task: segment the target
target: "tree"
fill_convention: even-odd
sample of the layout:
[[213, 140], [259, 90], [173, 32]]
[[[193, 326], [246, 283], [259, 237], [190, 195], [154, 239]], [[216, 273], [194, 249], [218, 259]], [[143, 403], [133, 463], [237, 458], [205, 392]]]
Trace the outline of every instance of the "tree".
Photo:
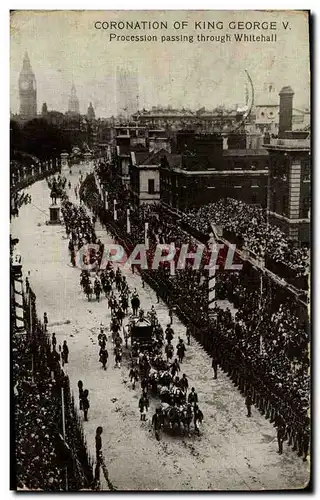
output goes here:
[[67, 136], [61, 133], [61, 130], [56, 126], [47, 122], [48, 121], [40, 117], [39, 119], [34, 119], [26, 123], [22, 130], [22, 140], [21, 149], [42, 159], [47, 159], [59, 155], [64, 150], [70, 150], [70, 143]]
[[11, 155], [15, 150], [19, 150], [21, 148], [22, 134], [21, 128], [19, 124], [15, 121], [14, 120], [10, 120], [10, 151]]

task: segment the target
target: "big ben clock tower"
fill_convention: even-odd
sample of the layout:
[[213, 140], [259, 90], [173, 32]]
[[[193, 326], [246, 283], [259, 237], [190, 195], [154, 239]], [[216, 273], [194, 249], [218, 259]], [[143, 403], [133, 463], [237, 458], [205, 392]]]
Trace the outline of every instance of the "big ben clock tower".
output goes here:
[[36, 117], [37, 113], [36, 83], [35, 76], [32, 70], [28, 54], [25, 53], [22, 70], [21, 70], [19, 78], [19, 85], [20, 107], [20, 115], [22, 119], [29, 120]]

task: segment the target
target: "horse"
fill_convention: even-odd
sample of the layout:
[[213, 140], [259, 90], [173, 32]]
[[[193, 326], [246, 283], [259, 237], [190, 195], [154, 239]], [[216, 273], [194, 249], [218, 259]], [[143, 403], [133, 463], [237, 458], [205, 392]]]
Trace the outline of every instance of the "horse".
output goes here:
[[173, 405], [173, 397], [168, 387], [164, 386], [162, 386], [161, 388], [160, 386], [159, 393], [160, 399], [162, 403], [165, 403], [171, 406]]
[[[86, 285], [87, 285], [89, 281], [89, 277], [87, 273], [85, 272], [84, 272], [82, 273], [81, 272], [80, 281], [80, 286], [84, 289]], [[85, 273], [84, 275], [83, 273], [84, 273]]]
[[182, 415], [182, 413], [177, 407], [173, 406], [168, 406], [170, 407], [165, 410], [164, 411], [164, 424], [168, 426], [169, 428], [170, 429], [175, 430], [175, 427], [178, 427], [179, 431], [181, 431]]
[[94, 292], [96, 296], [96, 300], [99, 302], [100, 301], [101, 285], [99, 280], [97, 279], [96, 278], [94, 285]]
[[108, 299], [112, 290], [112, 286], [108, 278], [104, 278], [104, 281], [103, 279], [102, 284], [106, 299], [107, 297]]
[[174, 403], [179, 406], [180, 406], [186, 403], [186, 395], [183, 390], [179, 388], [175, 388], [173, 398], [174, 396]]
[[122, 325], [123, 320], [125, 316], [125, 315], [124, 311], [119, 307], [117, 311], [116, 312], [116, 316], [120, 325], [121, 327]]
[[116, 317], [113, 317], [111, 323], [110, 327], [112, 332], [112, 342], [114, 342], [115, 337], [120, 327], [120, 326]]
[[84, 288], [84, 292], [86, 295], [88, 299], [88, 301], [91, 301], [92, 296], [93, 292], [92, 286], [89, 280], [85, 285]]
[[115, 347], [114, 351], [115, 357], [115, 367], [121, 368], [122, 354], [122, 348], [120, 347]]
[[122, 281], [122, 277], [121, 272], [118, 267], [115, 276], [115, 282], [116, 288], [119, 292], [120, 290], [120, 289]]
[[159, 377], [159, 384], [166, 387], [169, 387], [172, 382], [172, 378], [171, 374], [167, 371], [163, 372], [160, 372]]
[[192, 420], [194, 417], [194, 415], [192, 405], [189, 404], [188, 403], [182, 412], [181, 416], [185, 434], [187, 431], [188, 436], [190, 436], [190, 428]]
[[122, 294], [121, 299], [121, 304], [123, 309], [125, 313], [126, 314], [127, 314], [128, 306], [128, 297], [124, 294]]
[[143, 354], [139, 356], [139, 367], [141, 375], [141, 376], [146, 377], [148, 374], [151, 368], [151, 365], [149, 360], [146, 354], [144, 354], [140, 353]]

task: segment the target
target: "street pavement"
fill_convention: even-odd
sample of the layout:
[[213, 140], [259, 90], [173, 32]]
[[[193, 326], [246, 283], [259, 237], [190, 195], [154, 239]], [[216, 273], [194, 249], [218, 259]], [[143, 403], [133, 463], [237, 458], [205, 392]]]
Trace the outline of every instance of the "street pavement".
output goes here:
[[[162, 434], [160, 443], [155, 439], [150, 422], [157, 402], [153, 397], [146, 422], [140, 422], [138, 402], [141, 393], [139, 385], [134, 391], [130, 386], [128, 353], [125, 348], [122, 369], [114, 368], [112, 342], [108, 339], [109, 360], [107, 370], [102, 370], [98, 354], [99, 348], [97, 338], [101, 321], [108, 328], [110, 321], [110, 314], [105, 297], [98, 301], [88, 302], [79, 285], [80, 270], [71, 266], [64, 226], [52, 226], [44, 224], [49, 218], [49, 190], [44, 180], [28, 188], [32, 198], [32, 204], [22, 207], [18, 218], [12, 221], [12, 235], [20, 239], [19, 248], [23, 258], [24, 276], [30, 271], [30, 283], [37, 296], [37, 308], [40, 319], [47, 311], [50, 332], [55, 332], [59, 345], [66, 339], [70, 352], [67, 370], [76, 401], [78, 397], [77, 381], [81, 379], [89, 392], [90, 407], [88, 417], [90, 421], [84, 423], [85, 435], [89, 449], [94, 457], [94, 441], [96, 426], [103, 426], [103, 451], [112, 484], [119, 490], [247, 490], [290, 489], [303, 488], [309, 481], [309, 464], [303, 461], [285, 443], [283, 456], [277, 454], [276, 428], [253, 407], [252, 417], [248, 419], [243, 397], [224, 373], [218, 370], [218, 379], [214, 381], [210, 358], [193, 338], [187, 347], [184, 325], [174, 316], [173, 325], [175, 333], [174, 346], [179, 336], [184, 339], [187, 349], [186, 356], [181, 366], [181, 374], [186, 373], [190, 388], [194, 386], [198, 394], [200, 407], [204, 415], [200, 436], [185, 437]], [[124, 269], [130, 289], [137, 288], [143, 309], [147, 311], [154, 305], [159, 319], [164, 329], [168, 321], [168, 307], [161, 301], [157, 304], [155, 292], [146, 284], [143, 289], [140, 275]], [[71, 180], [70, 200], [75, 201], [73, 188], [78, 181], [78, 168], [74, 168], [72, 175], [67, 174], [67, 181]], [[97, 235], [105, 244], [112, 243], [111, 236], [98, 224], [96, 228]]]

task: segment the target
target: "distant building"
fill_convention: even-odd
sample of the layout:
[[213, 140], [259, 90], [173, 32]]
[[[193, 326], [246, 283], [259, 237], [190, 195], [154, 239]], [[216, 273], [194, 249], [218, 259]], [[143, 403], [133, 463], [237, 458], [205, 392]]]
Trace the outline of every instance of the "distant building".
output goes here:
[[168, 129], [172, 130], [187, 129], [191, 129], [197, 132], [215, 133], [218, 132], [229, 131], [239, 125], [244, 116], [245, 111], [217, 109], [210, 111], [203, 108], [197, 111], [186, 109], [177, 109], [152, 107], [152, 110], [141, 110], [132, 117], [138, 121], [139, 125], [154, 129]]
[[74, 84], [72, 84], [71, 90], [68, 103], [68, 114], [77, 115], [81, 114], [80, 113], [79, 110], [79, 100], [76, 93], [76, 89]]
[[167, 131], [163, 129], [155, 130], [149, 129], [147, 132], [147, 136], [146, 143], [149, 150], [151, 152], [157, 153], [158, 151], [163, 150], [168, 151], [166, 152], [171, 153], [171, 140], [170, 135]]
[[95, 118], [95, 112], [91, 102], [90, 103], [88, 107], [87, 113], [87, 117], [88, 121], [92, 122]]
[[42, 110], [41, 113], [42, 117], [46, 117], [48, 113], [47, 103], [46, 105], [45, 101], [42, 106]]
[[279, 138], [272, 138], [264, 146], [269, 153], [270, 175], [269, 180], [268, 209], [270, 222], [279, 226], [295, 243], [310, 243], [310, 208], [311, 204], [310, 167], [310, 145], [309, 132], [292, 132], [293, 110], [292, 103], [294, 93], [290, 87], [284, 87], [280, 93], [280, 113]]
[[269, 151], [270, 175], [269, 185], [270, 187], [269, 196], [269, 218], [270, 222], [278, 226], [287, 234], [289, 238], [296, 242], [309, 243], [310, 239], [311, 176], [310, 169], [310, 139], [282, 138], [284, 139], [271, 139], [270, 144], [264, 146]]
[[[268, 84], [265, 88], [266, 92], [259, 98], [257, 103], [254, 108], [253, 112], [255, 125], [256, 129], [263, 133], [267, 131], [271, 134], [278, 135], [279, 129], [280, 115], [279, 117], [280, 107], [278, 97], [275, 91], [275, 88], [273, 84]], [[292, 126], [291, 130], [302, 130], [310, 126], [310, 110], [291, 107], [292, 118], [291, 120]], [[283, 95], [283, 99], [287, 99], [292, 100], [293, 94], [291, 95]]]
[[26, 51], [23, 61], [23, 66], [19, 76], [19, 86], [20, 108], [20, 118], [23, 120], [31, 120], [37, 116], [37, 100], [36, 81], [35, 76], [31, 67], [29, 56]]
[[130, 198], [133, 206], [138, 206], [142, 204], [151, 204], [160, 202], [160, 169], [161, 159], [165, 158], [168, 153], [164, 150], [161, 150], [155, 153], [143, 152], [131, 152], [130, 173]]
[[117, 110], [118, 114], [127, 118], [131, 116], [136, 113], [139, 107], [139, 86], [138, 73], [133, 70], [122, 69], [118, 68], [116, 79], [116, 88]]
[[198, 208], [208, 203], [217, 201], [222, 198], [230, 197], [241, 200], [250, 204], [256, 204], [266, 207], [267, 201], [268, 167], [268, 154], [264, 149], [258, 150], [229, 149], [223, 150], [220, 161], [210, 168], [183, 169], [183, 155], [171, 155], [172, 158], [168, 158], [168, 163], [163, 163], [160, 169], [161, 200], [173, 207], [182, 210], [190, 208]]

